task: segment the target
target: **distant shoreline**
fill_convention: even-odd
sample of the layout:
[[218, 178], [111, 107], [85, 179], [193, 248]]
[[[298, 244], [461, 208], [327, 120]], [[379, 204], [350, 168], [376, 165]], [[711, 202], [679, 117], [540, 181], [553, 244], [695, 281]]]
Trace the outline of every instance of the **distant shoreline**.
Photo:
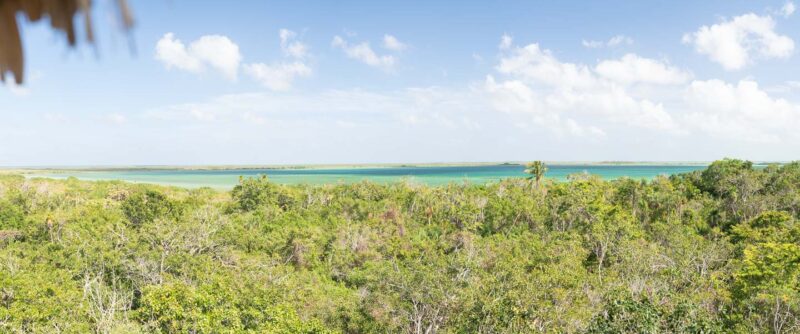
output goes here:
[[[184, 166], [178, 165], [107, 166], [32, 166], [0, 167], [0, 172], [29, 173], [36, 173], [45, 172], [49, 173], [68, 172], [80, 172], [85, 171], [89, 172], [104, 171], [147, 171], [170, 170], [205, 171], [234, 170], [304, 170], [337, 169], [382, 168], [456, 167], [473, 166], [523, 165], [527, 162], [512, 161], [508, 162], [471, 162], [439, 163], [394, 163], [340, 164], [312, 164], [302, 165], [298, 164], [278, 165], [193, 165]], [[707, 166], [711, 162], [685, 161], [666, 162], [660, 161], [555, 161], [549, 162], [544, 163], [553, 166]], [[763, 165], [782, 162], [753, 162], [757, 165]]]
[[[0, 170], [0, 175], [14, 174], [30, 178], [56, 178], [60, 179], [73, 177], [86, 180], [117, 180], [136, 183], [148, 183], [193, 188], [206, 187], [230, 189], [236, 185], [242, 176], [268, 175], [272, 182], [287, 184], [327, 184], [357, 182], [367, 180], [377, 182], [396, 182], [402, 180], [412, 180], [431, 185], [448, 184], [454, 182], [468, 182], [480, 183], [493, 182], [508, 178], [526, 177], [522, 163], [518, 162], [490, 163], [456, 163], [327, 165], [245, 166], [106, 166], [84, 167], [34, 167]], [[651, 179], [661, 175], [672, 175], [706, 169], [709, 163], [690, 162], [548, 162], [549, 168], [546, 178], [556, 180], [568, 180], [570, 175], [586, 173], [605, 179], [628, 177], [636, 179]], [[755, 164], [755, 169], [765, 168], [764, 164]]]

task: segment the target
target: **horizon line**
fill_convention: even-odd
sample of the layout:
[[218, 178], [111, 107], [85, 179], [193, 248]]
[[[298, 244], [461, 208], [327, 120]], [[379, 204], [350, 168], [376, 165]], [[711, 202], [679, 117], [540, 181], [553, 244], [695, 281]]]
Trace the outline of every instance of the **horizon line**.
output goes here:
[[[468, 166], [501, 165], [507, 164], [512, 165], [523, 165], [534, 160], [507, 160], [505, 161], [455, 162], [395, 162], [373, 163], [309, 163], [287, 164], [162, 164], [109, 164], [87, 165], [0, 165], [0, 170], [120, 170], [143, 169], [192, 169], [196, 170], [231, 169], [289, 169], [334, 167], [338, 168], [347, 167], [403, 167]], [[720, 159], [714, 160], [675, 160], [671, 161], [661, 160], [645, 160], [639, 161], [625, 160], [541, 160], [546, 164], [557, 166], [562, 165], [707, 165]], [[740, 159], [750, 161], [754, 164], [784, 164], [792, 161], [780, 161], [754, 160]]]

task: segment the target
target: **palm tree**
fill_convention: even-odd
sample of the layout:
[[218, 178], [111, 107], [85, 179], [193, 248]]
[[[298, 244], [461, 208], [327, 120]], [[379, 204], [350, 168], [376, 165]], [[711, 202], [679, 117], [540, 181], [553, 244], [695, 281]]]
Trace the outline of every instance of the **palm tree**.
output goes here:
[[541, 180], [544, 176], [547, 171], [547, 166], [541, 161], [536, 161], [526, 164], [524, 172], [530, 175], [528, 179], [530, 180], [534, 180], [537, 187], [539, 187]]

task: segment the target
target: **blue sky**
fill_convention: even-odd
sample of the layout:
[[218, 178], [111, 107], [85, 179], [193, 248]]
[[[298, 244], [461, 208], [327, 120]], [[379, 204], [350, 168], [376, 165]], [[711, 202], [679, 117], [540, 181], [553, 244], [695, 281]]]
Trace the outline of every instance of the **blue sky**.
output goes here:
[[796, 54], [800, 27], [791, 1], [622, 2], [532, 1], [477, 2], [382, 1], [292, 2], [240, 1], [226, 7], [219, 1], [130, 1], [138, 23], [129, 36], [116, 29], [111, 1], [98, 1], [94, 13], [98, 44], [71, 49], [43, 23], [23, 24], [27, 78], [25, 87], [0, 87], [0, 165], [267, 164], [490, 161], [526, 160], [593, 161], [605, 160], [706, 161], [728, 156], [757, 160], [794, 160], [800, 151], [800, 62]]

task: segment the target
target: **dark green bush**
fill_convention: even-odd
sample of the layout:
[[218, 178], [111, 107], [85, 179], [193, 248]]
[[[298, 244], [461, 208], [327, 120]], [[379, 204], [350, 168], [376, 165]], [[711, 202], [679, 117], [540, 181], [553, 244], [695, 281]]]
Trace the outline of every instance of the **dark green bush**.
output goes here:
[[170, 216], [175, 217], [178, 213], [176, 205], [161, 193], [153, 190], [145, 190], [133, 194], [125, 199], [122, 203], [122, 208], [123, 212], [130, 222], [135, 226], [139, 226], [145, 223], [152, 222], [156, 219]]

